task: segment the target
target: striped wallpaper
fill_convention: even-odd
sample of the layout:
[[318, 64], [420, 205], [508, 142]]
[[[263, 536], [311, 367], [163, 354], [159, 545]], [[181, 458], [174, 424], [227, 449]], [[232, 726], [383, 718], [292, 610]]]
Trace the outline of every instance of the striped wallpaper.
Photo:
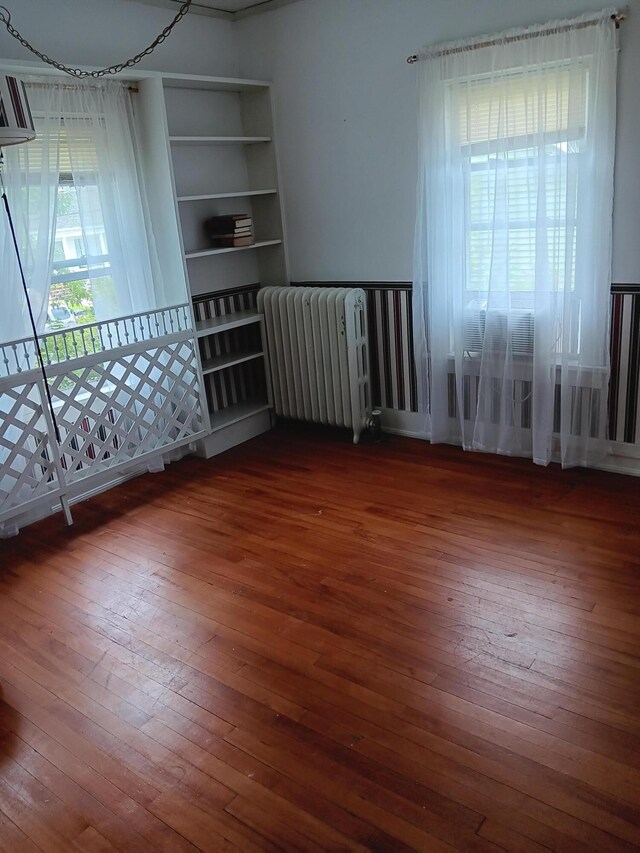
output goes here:
[[[381, 408], [417, 412], [417, 379], [413, 356], [411, 284], [406, 282], [293, 282], [297, 285], [321, 286], [362, 287], [367, 293], [373, 404]], [[621, 443], [640, 444], [640, 285], [614, 285], [612, 289], [611, 324], [611, 376], [609, 400], [609, 438]], [[193, 303], [196, 321], [255, 307], [258, 284], [201, 297]], [[211, 401], [214, 410], [223, 407], [227, 397], [234, 399], [231, 383], [228, 388], [220, 388]], [[240, 384], [246, 387], [249, 394], [256, 393], [247, 375]], [[203, 352], [204, 358], [215, 353]]]
[[200, 321], [224, 315], [238, 311], [256, 308], [259, 285], [255, 284], [215, 293], [211, 293], [194, 298], [193, 304], [195, 320]]
[[375, 407], [414, 412], [418, 412], [417, 395], [417, 378], [413, 352], [412, 287], [409, 282], [366, 282], [346, 281], [324, 282], [292, 282], [294, 286], [332, 287], [358, 287], [367, 291], [367, 306], [373, 403]]
[[[263, 362], [261, 360], [236, 365], [204, 376], [204, 384], [210, 413], [215, 414], [235, 404], [258, 398], [266, 398], [266, 392]], [[194, 299], [194, 314], [196, 321], [210, 319], [239, 311], [255, 309], [259, 285], [255, 284], [218, 293], [212, 293]], [[201, 359], [204, 362], [213, 357], [233, 352], [246, 351], [259, 351], [262, 347], [259, 331], [256, 326], [246, 326], [213, 336], [201, 338], [199, 342]]]
[[640, 285], [612, 285], [611, 331], [611, 373], [609, 403], [609, 438], [618, 442], [640, 444]]
[[205, 376], [205, 390], [210, 413], [215, 414], [231, 406], [251, 400], [267, 401], [267, 395], [263, 364], [262, 360], [254, 362], [249, 362], [238, 364]]
[[[417, 412], [417, 382], [413, 356], [411, 284], [407, 282], [293, 282], [299, 285], [321, 286], [362, 287], [368, 292], [368, 319], [371, 355], [373, 404], [379, 407], [413, 412]], [[612, 289], [611, 330], [611, 373], [609, 415], [609, 438], [622, 443], [640, 444], [640, 285], [614, 285]]]
[[417, 381], [413, 350], [412, 295], [410, 287], [381, 288], [377, 286], [366, 286], [370, 348], [370, 362], [372, 374], [372, 391], [374, 403], [377, 407], [417, 412]]

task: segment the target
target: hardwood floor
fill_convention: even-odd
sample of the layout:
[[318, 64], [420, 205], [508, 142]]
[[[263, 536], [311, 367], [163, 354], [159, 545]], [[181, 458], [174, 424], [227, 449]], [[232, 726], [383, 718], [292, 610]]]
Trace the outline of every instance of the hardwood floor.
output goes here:
[[189, 457], [160, 474], [141, 477], [73, 509], [77, 524], [67, 531], [59, 517], [30, 527], [0, 547], [0, 849], [14, 851], [360, 850], [634, 850], [640, 847], [640, 481], [583, 470], [565, 471], [401, 439], [354, 448], [343, 433], [282, 428], [208, 462]]

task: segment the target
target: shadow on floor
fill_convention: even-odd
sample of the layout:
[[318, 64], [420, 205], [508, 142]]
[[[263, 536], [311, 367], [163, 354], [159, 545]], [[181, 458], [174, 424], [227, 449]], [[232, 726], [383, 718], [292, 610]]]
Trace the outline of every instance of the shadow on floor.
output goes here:
[[6, 692], [3, 688], [2, 681], [0, 681], [0, 767], [16, 752], [19, 727], [19, 723], [20, 715], [5, 699]]

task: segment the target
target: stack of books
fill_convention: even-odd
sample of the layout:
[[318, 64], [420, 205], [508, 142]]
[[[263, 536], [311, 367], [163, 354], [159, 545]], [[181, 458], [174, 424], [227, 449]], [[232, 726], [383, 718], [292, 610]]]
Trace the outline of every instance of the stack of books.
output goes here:
[[252, 217], [245, 214], [230, 214], [212, 217], [205, 222], [205, 229], [208, 237], [213, 247], [219, 248], [236, 247], [252, 245], [255, 241], [253, 233], [253, 224]]

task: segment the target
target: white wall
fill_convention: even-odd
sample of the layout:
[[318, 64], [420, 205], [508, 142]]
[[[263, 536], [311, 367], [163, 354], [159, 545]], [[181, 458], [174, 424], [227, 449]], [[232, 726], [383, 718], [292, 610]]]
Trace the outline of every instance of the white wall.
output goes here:
[[[407, 65], [404, 58], [427, 44], [567, 17], [604, 7], [601, 0], [356, 0], [302, 0], [271, 13], [239, 22], [242, 75], [274, 80], [276, 88], [276, 115], [288, 230], [292, 280], [411, 280], [412, 253], [417, 152], [415, 79], [417, 67]], [[624, 1], [632, 9], [621, 30], [621, 43], [614, 232], [613, 282], [640, 282], [640, 166], [640, 0]]]
[[[107, 66], [127, 59], [147, 47], [172, 19], [176, 11], [126, 0], [16, 0], [2, 0], [12, 13], [12, 24], [42, 52], [66, 64], [76, 65]], [[188, 73], [235, 76], [238, 70], [238, 59], [236, 29], [234, 23], [189, 13], [176, 27], [170, 38], [140, 63], [140, 68]], [[0, 32], [0, 59], [37, 60], [2, 28]]]
[[[192, 73], [250, 76], [275, 80], [277, 130], [287, 217], [291, 271], [293, 280], [410, 280], [417, 152], [415, 92], [416, 68], [406, 64], [405, 57], [426, 44], [574, 15], [604, 5], [598, 0], [419, 0], [301, 0], [283, 8], [235, 23], [189, 14], [141, 68]], [[44, 52], [71, 64], [104, 65], [129, 57], [147, 45], [170, 20], [171, 10], [128, 0], [7, 0], [14, 24]], [[640, 282], [640, 170], [637, 161], [640, 138], [640, 0], [630, 0], [631, 12], [621, 31], [613, 276], [615, 282]], [[0, 33], [0, 59], [30, 60], [31, 55], [2, 29]]]

